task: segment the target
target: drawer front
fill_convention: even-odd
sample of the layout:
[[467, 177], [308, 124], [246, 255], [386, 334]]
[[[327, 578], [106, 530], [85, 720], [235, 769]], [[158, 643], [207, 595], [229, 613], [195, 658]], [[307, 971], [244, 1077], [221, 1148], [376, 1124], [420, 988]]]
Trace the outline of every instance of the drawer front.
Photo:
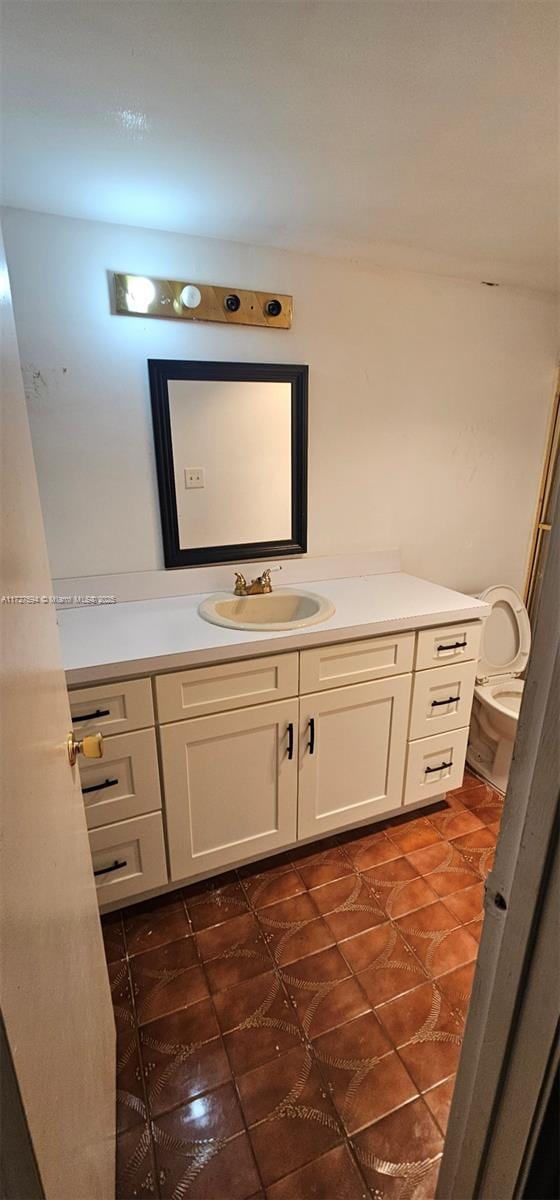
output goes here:
[[431, 797], [440, 796], [448, 791], [461, 786], [463, 775], [469, 729], [467, 727], [447, 733], [409, 742], [404, 798], [404, 804], [412, 804]]
[[469, 724], [476, 674], [476, 661], [415, 672], [409, 734], [410, 739], [422, 738], [453, 729], [461, 728]]
[[207, 715], [297, 696], [298, 690], [298, 656], [296, 652], [194, 669], [158, 676], [156, 680], [156, 695], [158, 718], [161, 723], [173, 722], [187, 718]]
[[416, 670], [428, 669], [438, 664], [442, 665], [471, 660], [478, 660], [483, 622], [475, 621], [423, 630], [418, 633], [416, 660]]
[[390, 676], [412, 671], [415, 633], [405, 633], [327, 646], [302, 651], [300, 655], [300, 695]]
[[73, 728], [78, 736], [100, 731], [105, 735], [118, 734], [144, 728], [154, 724], [154, 717], [151, 686], [149, 678], [118, 683], [112, 683], [70, 691], [69, 697]]
[[103, 759], [89, 760], [79, 755], [80, 779], [88, 828], [94, 828], [157, 810], [161, 808], [161, 798], [155, 732], [153, 728], [115, 736], [105, 740]]
[[90, 832], [89, 837], [98, 901], [101, 905], [123, 900], [153, 888], [165, 885], [168, 881], [162, 818], [161, 813], [157, 812], [101, 827]]

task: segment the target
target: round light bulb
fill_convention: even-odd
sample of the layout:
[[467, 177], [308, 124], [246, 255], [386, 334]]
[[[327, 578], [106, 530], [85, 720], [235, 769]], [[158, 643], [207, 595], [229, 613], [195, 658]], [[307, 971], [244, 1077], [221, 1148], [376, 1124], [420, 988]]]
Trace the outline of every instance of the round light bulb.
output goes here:
[[184, 306], [190, 309], [196, 308], [200, 305], [202, 297], [199, 288], [191, 284], [187, 284], [182, 290], [180, 296], [181, 301]]
[[136, 311], [147, 311], [150, 305], [155, 298], [156, 292], [155, 286], [151, 280], [145, 277], [134, 277], [129, 281], [127, 292], [127, 302], [129, 309]]

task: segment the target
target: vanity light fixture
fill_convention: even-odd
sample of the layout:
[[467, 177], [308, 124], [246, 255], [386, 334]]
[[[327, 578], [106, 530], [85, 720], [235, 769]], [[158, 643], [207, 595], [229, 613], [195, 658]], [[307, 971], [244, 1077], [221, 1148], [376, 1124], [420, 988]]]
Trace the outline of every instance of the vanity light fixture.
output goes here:
[[115, 312], [120, 315], [165, 318], [195, 321], [205, 321], [285, 329], [291, 328], [293, 311], [293, 296], [284, 294], [275, 294], [229, 288], [206, 284], [196, 284], [191, 281], [150, 278], [138, 275], [114, 273]]

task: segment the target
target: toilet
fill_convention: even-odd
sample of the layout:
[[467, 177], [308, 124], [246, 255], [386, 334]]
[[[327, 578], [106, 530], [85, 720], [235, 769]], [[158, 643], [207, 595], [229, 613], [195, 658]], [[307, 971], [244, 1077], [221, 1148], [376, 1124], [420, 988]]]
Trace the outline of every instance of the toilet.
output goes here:
[[495, 585], [485, 590], [479, 597], [492, 607], [482, 633], [481, 657], [478, 663], [467, 753], [467, 763], [501, 793], [506, 791], [524, 685], [521, 675], [526, 666], [530, 651], [531, 633], [529, 618], [522, 599], [514, 589], [506, 585]]

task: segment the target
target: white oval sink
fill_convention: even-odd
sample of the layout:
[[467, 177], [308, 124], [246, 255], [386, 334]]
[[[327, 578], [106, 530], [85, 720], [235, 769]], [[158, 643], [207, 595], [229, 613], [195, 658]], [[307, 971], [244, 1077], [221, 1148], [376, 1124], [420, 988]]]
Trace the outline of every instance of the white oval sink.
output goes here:
[[208, 622], [222, 626], [259, 631], [279, 631], [293, 629], [325, 621], [335, 612], [335, 605], [322, 596], [310, 592], [292, 589], [277, 589], [271, 593], [244, 597], [233, 596], [226, 593], [218, 593], [204, 599], [198, 607], [199, 615]]

